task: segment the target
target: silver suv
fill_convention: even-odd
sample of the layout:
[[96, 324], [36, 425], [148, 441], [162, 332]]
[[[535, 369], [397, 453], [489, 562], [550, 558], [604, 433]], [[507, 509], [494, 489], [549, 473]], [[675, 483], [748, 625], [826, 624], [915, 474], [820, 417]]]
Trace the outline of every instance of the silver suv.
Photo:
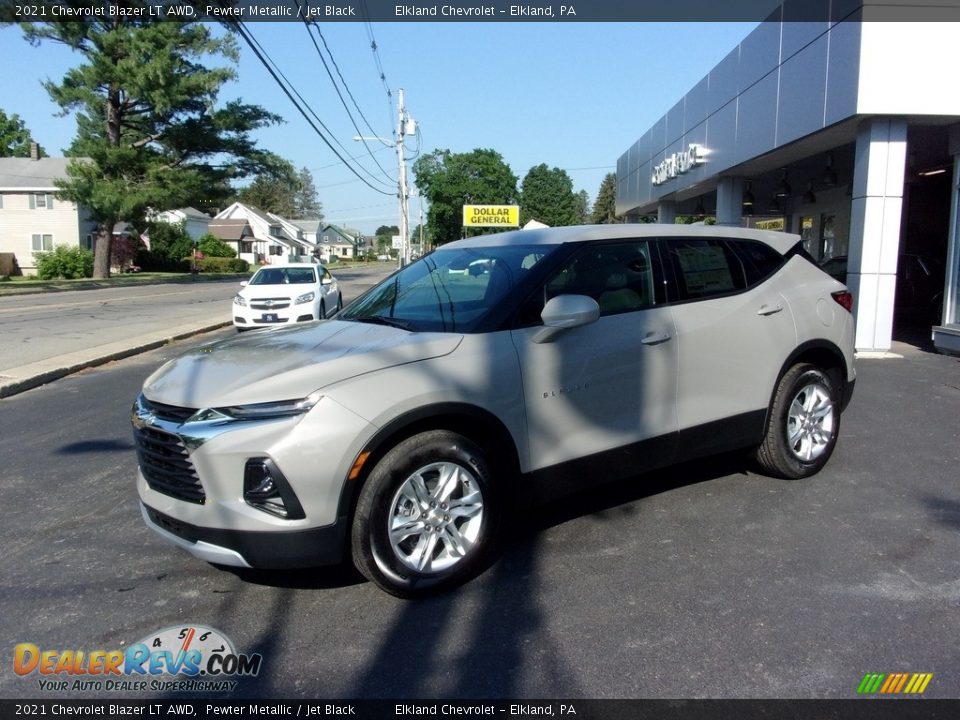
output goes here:
[[816, 267], [795, 235], [705, 226], [621, 225], [508, 232], [452, 242], [386, 279], [329, 320], [239, 337], [197, 348], [157, 370], [146, 382], [132, 413], [139, 460], [138, 488], [145, 523], [169, 540], [210, 562], [241, 567], [286, 568], [337, 562], [348, 552], [361, 573], [388, 592], [410, 598], [449, 587], [478, 574], [490, 557], [502, 518], [523, 497], [625, 477], [690, 458], [750, 447], [764, 472], [787, 478], [803, 478], [821, 470], [835, 448], [841, 415], [854, 387], [852, 297], [843, 285]]

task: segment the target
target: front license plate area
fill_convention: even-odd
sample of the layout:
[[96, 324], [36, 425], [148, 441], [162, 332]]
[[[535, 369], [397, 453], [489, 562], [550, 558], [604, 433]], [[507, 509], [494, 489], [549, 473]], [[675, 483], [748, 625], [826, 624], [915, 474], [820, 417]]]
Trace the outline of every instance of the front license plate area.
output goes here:
[[278, 314], [274, 313], [266, 313], [262, 315], [261, 320], [265, 322], [278, 322]]

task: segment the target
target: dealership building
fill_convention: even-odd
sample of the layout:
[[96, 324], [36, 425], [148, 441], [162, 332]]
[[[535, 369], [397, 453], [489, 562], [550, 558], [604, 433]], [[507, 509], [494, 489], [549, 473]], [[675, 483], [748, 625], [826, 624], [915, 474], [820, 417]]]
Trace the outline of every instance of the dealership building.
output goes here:
[[782, 230], [800, 235], [808, 252], [845, 280], [855, 296], [856, 346], [859, 351], [889, 351], [894, 334], [905, 327], [929, 330], [938, 349], [960, 353], [958, 184], [960, 180], [960, 89], [953, 75], [960, 64], [960, 24], [923, 18], [913, 22], [873, 21], [890, 15], [891, 7], [842, 9], [833, 2], [834, 16], [820, 21], [791, 21], [786, 5], [762, 23], [633, 144], [617, 161], [617, 212], [629, 222], [653, 215], [661, 222], [674, 222], [677, 216], [715, 217], [718, 224]]

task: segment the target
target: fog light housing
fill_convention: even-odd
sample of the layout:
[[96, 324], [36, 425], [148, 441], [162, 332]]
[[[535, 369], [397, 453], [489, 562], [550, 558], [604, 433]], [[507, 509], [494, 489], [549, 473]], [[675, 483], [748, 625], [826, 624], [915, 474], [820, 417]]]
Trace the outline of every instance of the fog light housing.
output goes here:
[[286, 479], [270, 458], [254, 458], [247, 461], [244, 470], [244, 500], [248, 505], [281, 518], [292, 520], [305, 518], [305, 514], [296, 496]]

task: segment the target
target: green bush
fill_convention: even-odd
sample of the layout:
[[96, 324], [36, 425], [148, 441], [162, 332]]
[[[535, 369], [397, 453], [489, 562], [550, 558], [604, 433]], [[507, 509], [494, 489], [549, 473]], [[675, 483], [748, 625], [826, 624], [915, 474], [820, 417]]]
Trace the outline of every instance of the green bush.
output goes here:
[[79, 247], [69, 247], [61, 245], [55, 247], [52, 252], [41, 252], [33, 253], [36, 259], [38, 277], [43, 280], [92, 278], [94, 258], [93, 252]]
[[233, 248], [223, 241], [208, 233], [203, 236], [198, 240], [197, 249], [207, 256], [213, 257], [232, 258], [237, 255]]
[[[196, 265], [201, 272], [214, 273], [240, 273], [249, 271], [249, 263], [245, 260], [235, 258], [215, 257], [211, 257], [207, 256], [197, 260]], [[180, 268], [189, 272], [192, 264], [192, 257], [185, 257], [180, 262]]]
[[[193, 240], [186, 232], [184, 223], [175, 224], [163, 222], [155, 222], [148, 225], [148, 233], [150, 240], [150, 250], [142, 249], [136, 254], [136, 264], [146, 271], [163, 271], [174, 272], [183, 270], [180, 259], [193, 253]], [[188, 265], [185, 271], [190, 271]]]

